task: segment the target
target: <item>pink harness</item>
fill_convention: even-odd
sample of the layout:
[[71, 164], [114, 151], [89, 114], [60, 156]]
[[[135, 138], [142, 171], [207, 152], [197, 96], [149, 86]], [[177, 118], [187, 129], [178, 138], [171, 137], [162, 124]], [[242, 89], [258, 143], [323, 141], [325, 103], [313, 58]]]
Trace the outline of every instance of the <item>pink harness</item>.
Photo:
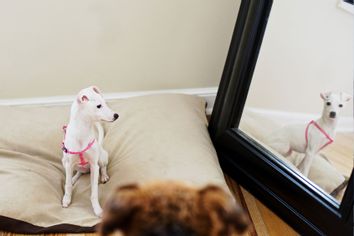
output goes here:
[[334, 141], [318, 124], [313, 120], [307, 125], [305, 132], [306, 146], [307, 148], [308, 144], [308, 130], [310, 126], [310, 125], [314, 125], [329, 141], [323, 145], [322, 145], [318, 151], [322, 150], [325, 147], [330, 144]]
[[80, 159], [80, 165], [82, 166], [87, 164], [88, 163], [84, 158], [84, 153], [92, 147], [95, 141], [95, 139], [90, 142], [87, 146], [86, 148], [81, 151], [77, 152], [70, 151], [66, 148], [64, 143], [65, 139], [66, 131], [67, 126], [63, 126], [64, 135], [64, 139], [62, 143], [62, 150], [66, 153], [74, 155], [79, 155]]

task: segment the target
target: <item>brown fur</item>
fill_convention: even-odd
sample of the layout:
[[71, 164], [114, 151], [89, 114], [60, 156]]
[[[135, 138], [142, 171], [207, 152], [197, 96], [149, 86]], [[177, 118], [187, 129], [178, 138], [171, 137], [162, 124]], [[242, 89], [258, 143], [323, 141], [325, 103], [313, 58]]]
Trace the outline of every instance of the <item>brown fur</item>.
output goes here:
[[104, 209], [103, 220], [99, 228], [101, 235], [108, 235], [116, 230], [120, 230], [126, 236], [229, 236], [244, 232], [247, 228], [249, 223], [249, 219], [244, 213], [235, 203], [232, 198], [219, 187], [211, 185], [201, 189], [196, 189], [180, 183], [172, 182], [164, 182], [145, 185], [141, 186], [135, 185], [129, 185], [118, 188], [112, 197], [107, 203]]

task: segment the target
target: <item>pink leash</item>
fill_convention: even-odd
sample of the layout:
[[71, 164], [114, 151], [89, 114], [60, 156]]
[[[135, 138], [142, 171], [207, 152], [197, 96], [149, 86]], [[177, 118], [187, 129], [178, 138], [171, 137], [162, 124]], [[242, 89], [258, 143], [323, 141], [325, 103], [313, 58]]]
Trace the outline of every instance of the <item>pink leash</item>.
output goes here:
[[64, 135], [64, 139], [62, 143], [62, 150], [66, 153], [74, 155], [79, 155], [80, 159], [80, 165], [82, 166], [87, 164], [88, 163], [84, 158], [84, 153], [94, 145], [95, 139], [90, 142], [86, 148], [81, 151], [77, 152], [70, 151], [66, 148], [64, 143], [65, 139], [66, 131], [67, 126], [63, 126]]
[[334, 141], [318, 124], [313, 120], [307, 125], [305, 132], [306, 146], [307, 148], [308, 144], [308, 130], [310, 125], [314, 125], [329, 141], [322, 146], [320, 148], [318, 151], [322, 150], [325, 147], [330, 144]]

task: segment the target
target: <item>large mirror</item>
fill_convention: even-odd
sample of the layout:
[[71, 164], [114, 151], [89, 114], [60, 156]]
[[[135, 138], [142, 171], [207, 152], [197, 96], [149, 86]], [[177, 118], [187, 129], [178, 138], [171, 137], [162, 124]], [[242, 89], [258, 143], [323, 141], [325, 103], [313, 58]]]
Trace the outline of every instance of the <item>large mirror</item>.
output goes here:
[[338, 7], [338, 1], [331, 1], [278, 1], [274, 2], [245, 105], [239, 128], [248, 135], [268, 150], [289, 167], [318, 186], [325, 192], [340, 202], [348, 184], [348, 180], [353, 170], [353, 145], [354, 141], [353, 126], [353, 77], [354, 27], [353, 15]]

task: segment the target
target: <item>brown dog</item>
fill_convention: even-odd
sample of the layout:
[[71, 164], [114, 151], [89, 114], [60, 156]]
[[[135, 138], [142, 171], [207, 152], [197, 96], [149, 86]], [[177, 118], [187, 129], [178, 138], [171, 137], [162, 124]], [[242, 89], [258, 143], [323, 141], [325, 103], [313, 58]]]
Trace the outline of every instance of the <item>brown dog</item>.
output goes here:
[[107, 203], [104, 209], [102, 224], [99, 227], [99, 231], [103, 236], [108, 235], [116, 230], [120, 230], [125, 236], [230, 236], [244, 232], [247, 228], [249, 223], [249, 219], [240, 207], [237, 206], [234, 200], [219, 187], [211, 185], [198, 189], [174, 182], [148, 184], [143, 186], [133, 185], [129, 185], [118, 188], [112, 197]]

